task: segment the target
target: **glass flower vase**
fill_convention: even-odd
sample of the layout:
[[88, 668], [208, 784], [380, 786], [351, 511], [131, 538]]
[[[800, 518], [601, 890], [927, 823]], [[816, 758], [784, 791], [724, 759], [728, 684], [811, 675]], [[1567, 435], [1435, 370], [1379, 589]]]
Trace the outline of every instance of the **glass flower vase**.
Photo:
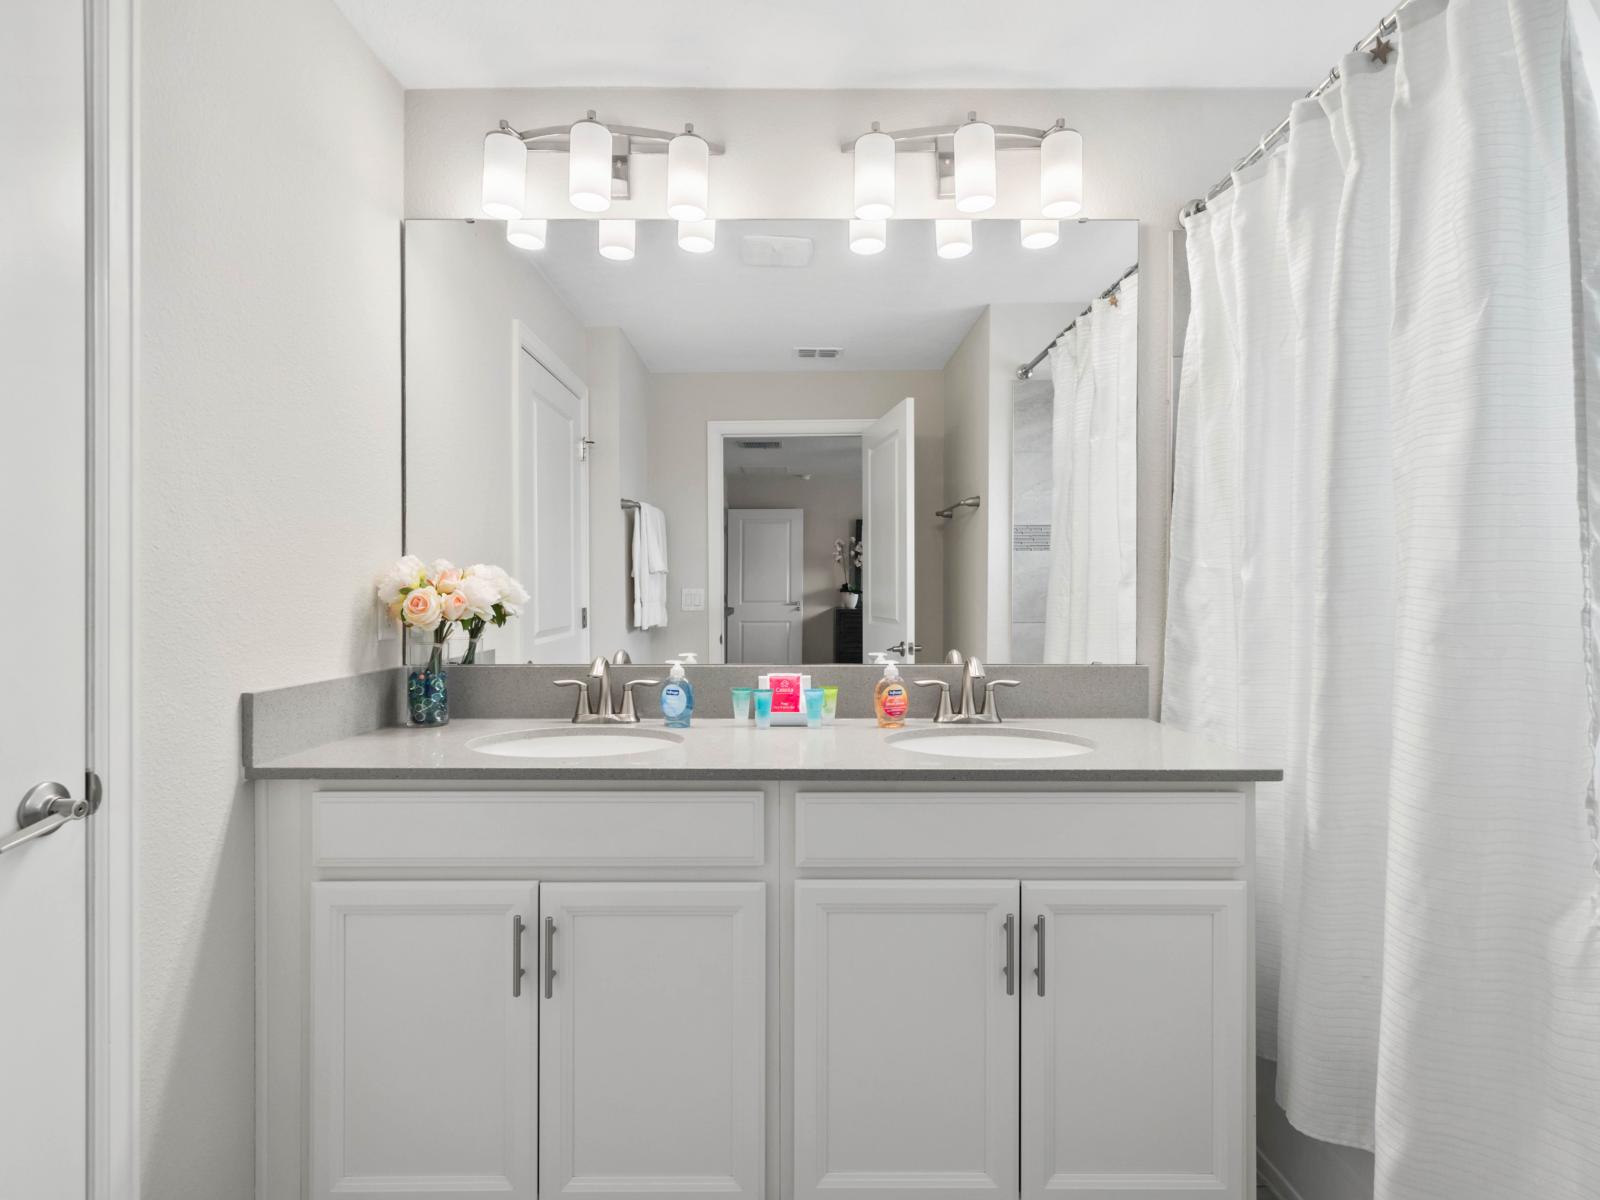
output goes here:
[[411, 629], [406, 631], [405, 642], [406, 703], [409, 723], [414, 726], [433, 727], [445, 725], [449, 720], [447, 643], [436, 640], [434, 631]]

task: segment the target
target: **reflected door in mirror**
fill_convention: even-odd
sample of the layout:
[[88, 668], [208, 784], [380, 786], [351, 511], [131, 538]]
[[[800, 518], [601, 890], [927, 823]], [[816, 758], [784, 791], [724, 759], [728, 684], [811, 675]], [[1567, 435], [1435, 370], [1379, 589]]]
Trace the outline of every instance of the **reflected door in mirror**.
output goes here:
[[727, 662], [786, 665], [801, 662], [803, 572], [802, 555], [804, 511], [797, 509], [729, 509], [728, 518]]

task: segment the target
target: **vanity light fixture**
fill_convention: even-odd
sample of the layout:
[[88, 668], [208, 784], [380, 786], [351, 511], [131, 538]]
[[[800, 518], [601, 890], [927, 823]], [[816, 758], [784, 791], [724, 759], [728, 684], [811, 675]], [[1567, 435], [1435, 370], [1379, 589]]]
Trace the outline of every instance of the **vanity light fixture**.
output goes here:
[[506, 222], [506, 238], [510, 244], [524, 250], [536, 251], [545, 249], [547, 241], [547, 221], [543, 219], [513, 219]]
[[861, 219], [893, 216], [894, 157], [900, 153], [933, 153], [937, 162], [937, 198], [953, 200], [961, 213], [987, 212], [998, 202], [996, 152], [1031, 150], [1041, 151], [1041, 193], [1044, 217], [1074, 216], [1082, 207], [1082, 136], [1066, 127], [1063, 118], [1047, 129], [985, 123], [970, 111], [964, 124], [883, 131], [875, 121], [870, 132], [840, 144], [842, 152], [855, 156], [854, 214]]
[[940, 219], [935, 221], [936, 243], [936, 251], [939, 257], [947, 259], [955, 259], [967, 256], [973, 250], [973, 222], [969, 219]]
[[484, 137], [484, 212], [503, 220], [523, 216], [527, 153], [568, 153], [568, 199], [575, 208], [588, 213], [608, 212], [614, 200], [630, 200], [630, 161], [634, 154], [663, 154], [668, 156], [668, 206], [677, 219], [702, 219], [706, 216], [709, 185], [707, 158], [724, 154], [724, 147], [695, 133], [691, 124], [680, 133], [601, 122], [593, 110], [573, 124], [518, 131], [504, 120]]
[[574, 207], [586, 212], [603, 212], [609, 209], [612, 199], [612, 136], [610, 130], [596, 120], [592, 110], [585, 119], [575, 123], [569, 129], [569, 201]]
[[509, 130], [503, 128], [486, 134], [483, 145], [482, 210], [493, 219], [506, 220], [522, 217], [524, 211], [526, 179], [526, 147], [522, 140]]
[[1077, 131], [1066, 127], [1063, 119], [1058, 119], [1057, 123], [1047, 132], [1041, 144], [1041, 213], [1047, 218], [1066, 218], [1075, 216], [1082, 210], [1083, 192], [1083, 139]]
[[667, 186], [667, 210], [670, 217], [681, 222], [702, 222], [707, 216], [709, 184], [709, 148], [704, 139], [695, 134], [692, 124], [687, 124], [683, 133], [671, 139], [668, 145]]
[[627, 261], [633, 259], [635, 254], [635, 221], [630, 219], [600, 219], [597, 223], [598, 250], [602, 257], [616, 261]]
[[697, 254], [709, 253], [715, 246], [715, 219], [703, 219], [701, 220], [681, 220], [678, 225], [678, 245], [684, 251]]
[[887, 221], [882, 219], [852, 219], [849, 223], [849, 247], [852, 252], [859, 255], [875, 255], [885, 250], [887, 243]]
[[1020, 222], [1020, 235], [1021, 245], [1027, 249], [1044, 249], [1055, 245], [1059, 240], [1059, 222], [1051, 219], [1025, 219]]
[[848, 148], [854, 155], [854, 211], [857, 218], [864, 220], [883, 220], [893, 215], [895, 195], [895, 166], [896, 144], [894, 136], [881, 131], [878, 122], [873, 122], [871, 130], [857, 138]]
[[975, 113], [968, 113], [968, 122], [957, 129], [953, 139], [956, 208], [963, 213], [981, 213], [993, 208], [996, 200], [995, 128], [989, 124], [978, 121]]

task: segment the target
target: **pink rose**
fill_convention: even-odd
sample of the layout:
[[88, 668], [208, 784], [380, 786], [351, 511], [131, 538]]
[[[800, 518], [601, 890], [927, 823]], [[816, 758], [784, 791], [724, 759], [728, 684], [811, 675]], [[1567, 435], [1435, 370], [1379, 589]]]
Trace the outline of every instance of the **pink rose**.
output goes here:
[[467, 596], [459, 590], [455, 590], [443, 595], [441, 599], [441, 606], [444, 620], [452, 622], [460, 620], [469, 610], [470, 606]]
[[405, 596], [402, 609], [403, 620], [410, 626], [427, 631], [435, 630], [443, 618], [441, 598], [434, 588], [425, 586], [411, 591]]
[[433, 580], [433, 586], [439, 592], [445, 594], [453, 593], [459, 589], [462, 579], [462, 571], [455, 568], [450, 568], [440, 572]]

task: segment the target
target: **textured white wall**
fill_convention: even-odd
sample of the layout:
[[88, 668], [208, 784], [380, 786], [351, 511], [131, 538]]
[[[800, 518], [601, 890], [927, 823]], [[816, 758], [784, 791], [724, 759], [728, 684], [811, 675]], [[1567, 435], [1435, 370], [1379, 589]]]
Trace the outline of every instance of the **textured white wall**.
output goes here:
[[[850, 192], [850, 160], [838, 147], [878, 119], [889, 129], [958, 120], [971, 108], [993, 122], [1041, 126], [1062, 115], [1085, 135], [1086, 216], [1134, 218], [1140, 221], [1139, 660], [1159, 669], [1165, 598], [1169, 490], [1167, 302], [1170, 266], [1168, 234], [1182, 205], [1211, 184], [1285, 116], [1297, 92], [1284, 89], [1197, 90], [801, 91], [602, 89], [416, 91], [406, 94], [406, 212], [413, 216], [477, 215], [482, 134], [503, 118], [521, 127], [569, 122], [589, 107], [610, 120], [674, 129], [686, 121], [729, 146], [729, 156], [712, 161], [714, 217], [847, 217]], [[999, 218], [1036, 215], [1036, 158], [1027, 154], [1001, 155]], [[932, 158], [902, 156], [899, 171], [900, 215], [911, 218], [956, 215], [933, 197]], [[564, 199], [562, 156], [532, 156], [530, 200], [540, 216], [580, 216]], [[637, 200], [616, 208], [615, 215], [660, 216], [664, 162], [645, 158], [635, 174]]]
[[239, 782], [239, 694], [381, 666], [370, 584], [377, 563], [399, 551], [400, 222], [402, 203], [402, 93], [327, 0], [165, 0], [138, 6], [139, 74], [136, 608], [137, 770], [139, 797], [143, 1194], [151, 1200], [245, 1200], [253, 1194], [253, 830], [251, 792]]

